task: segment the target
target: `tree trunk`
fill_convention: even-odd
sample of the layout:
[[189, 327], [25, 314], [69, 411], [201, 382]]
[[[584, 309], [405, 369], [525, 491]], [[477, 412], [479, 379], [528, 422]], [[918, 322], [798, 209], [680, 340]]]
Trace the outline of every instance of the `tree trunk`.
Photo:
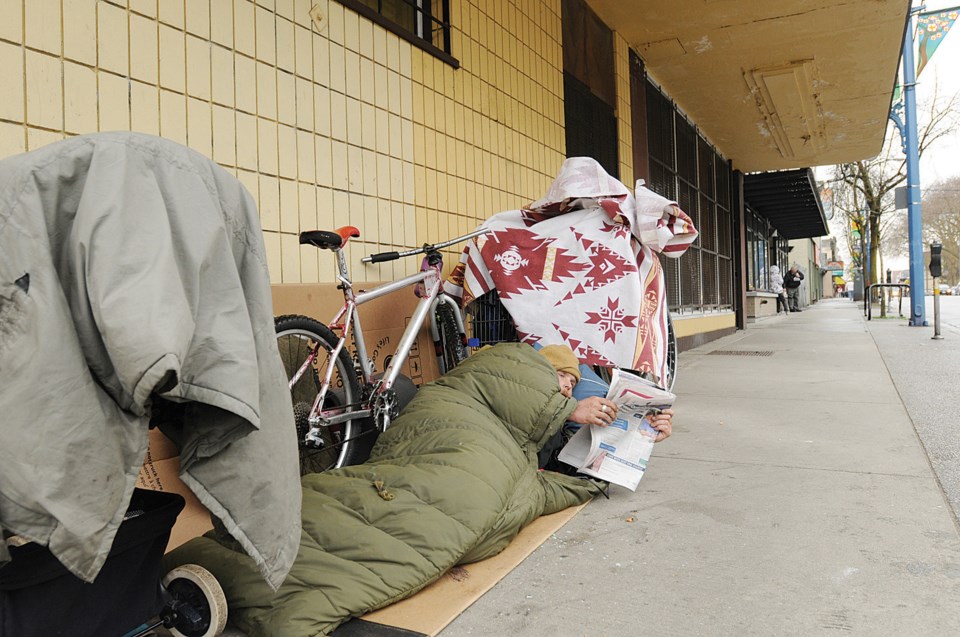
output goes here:
[[[880, 234], [880, 213], [874, 209], [869, 212], [870, 218], [869, 228], [870, 240], [870, 247], [868, 256], [870, 275], [868, 284], [874, 284], [882, 282], [882, 277], [879, 272], [880, 268], [879, 264]], [[881, 310], [881, 316], [885, 315], [885, 305], [883, 293], [880, 294]], [[870, 302], [872, 303], [873, 299], [871, 294]]]

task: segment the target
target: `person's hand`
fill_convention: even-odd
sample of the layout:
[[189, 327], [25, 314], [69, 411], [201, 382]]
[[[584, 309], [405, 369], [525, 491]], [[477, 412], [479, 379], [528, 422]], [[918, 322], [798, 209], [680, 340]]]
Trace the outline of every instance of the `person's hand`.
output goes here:
[[589, 424], [601, 426], [607, 426], [615, 420], [617, 412], [617, 407], [611, 400], [597, 396], [592, 396], [584, 399], [579, 402], [576, 408], [569, 418], [572, 421], [581, 424]]
[[660, 442], [669, 437], [672, 433], [672, 418], [675, 412], [671, 409], [664, 409], [650, 419], [651, 426], [659, 432], [654, 442]]

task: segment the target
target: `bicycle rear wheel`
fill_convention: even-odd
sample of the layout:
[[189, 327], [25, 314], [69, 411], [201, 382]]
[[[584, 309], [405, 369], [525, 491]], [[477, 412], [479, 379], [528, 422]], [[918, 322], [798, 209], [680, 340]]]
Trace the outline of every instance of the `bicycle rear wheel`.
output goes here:
[[454, 313], [458, 311], [445, 302], [437, 304], [434, 319], [440, 340], [438, 344], [440, 349], [437, 353], [441, 365], [440, 374], [446, 373], [455, 367], [466, 358], [468, 354], [464, 339], [461, 334]]
[[666, 381], [664, 384], [664, 388], [672, 392], [675, 383], [678, 364], [678, 344], [672, 320], [668, 312], [667, 321], [667, 341], [666, 364]]
[[[304, 445], [304, 438], [309, 429], [308, 418], [310, 410], [320, 390], [330, 355], [339, 340], [329, 328], [316, 320], [303, 316], [287, 315], [275, 318], [278, 347], [287, 378], [291, 379], [311, 353], [315, 345], [319, 345], [316, 359], [290, 390], [297, 433], [301, 475], [322, 472], [329, 469], [359, 463], [365, 460], [364, 451], [371, 448], [367, 438], [376, 435], [370, 419], [355, 419], [320, 429], [325, 445], [318, 449]], [[360, 390], [354, 366], [346, 351], [342, 349], [333, 364], [334, 370], [322, 410], [356, 404], [360, 399]]]

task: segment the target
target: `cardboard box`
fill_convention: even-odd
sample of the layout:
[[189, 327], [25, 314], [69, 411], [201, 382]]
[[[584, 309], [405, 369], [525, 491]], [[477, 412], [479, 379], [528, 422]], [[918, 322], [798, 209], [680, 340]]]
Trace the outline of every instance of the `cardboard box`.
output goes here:
[[[502, 552], [485, 560], [462, 566], [454, 566], [439, 579], [412, 596], [365, 615], [360, 620], [376, 625], [392, 627], [405, 634], [432, 636], [439, 634], [444, 628], [501, 580], [589, 503], [585, 503], [556, 513], [539, 517], [522, 530]], [[355, 626], [359, 631], [364, 625]], [[356, 625], [358, 620], [350, 620]]]
[[[358, 308], [364, 333], [368, 356], [373, 361], [376, 373], [384, 371], [384, 362], [394, 354], [405, 330], [420, 300], [414, 293], [415, 289], [411, 286], [364, 304]], [[334, 283], [312, 284], [280, 284], [272, 286], [273, 306], [275, 316], [290, 314], [305, 315], [327, 325], [343, 305], [343, 296]], [[402, 372], [418, 386], [440, 376], [428, 319], [424, 323]], [[375, 288], [379, 283], [365, 283], [356, 285], [356, 290]]]
[[149, 445], [145, 460], [136, 483], [136, 487], [165, 492], [174, 492], [184, 497], [186, 502], [173, 527], [165, 553], [191, 539], [199, 536], [213, 528], [209, 511], [203, 506], [193, 493], [179, 477], [180, 464], [177, 447], [158, 429], [150, 429], [149, 434]]

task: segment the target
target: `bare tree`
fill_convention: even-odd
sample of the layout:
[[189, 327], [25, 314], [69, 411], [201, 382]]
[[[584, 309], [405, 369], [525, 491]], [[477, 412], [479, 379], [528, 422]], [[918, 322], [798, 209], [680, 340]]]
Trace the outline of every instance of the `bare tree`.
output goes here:
[[939, 242], [942, 246], [942, 258], [943, 282], [952, 285], [960, 283], [960, 174], [935, 184], [924, 192], [922, 210], [924, 242], [928, 243]]
[[[866, 257], [870, 276], [865, 285], [879, 282], [881, 269], [881, 243], [884, 237], [897, 223], [894, 214], [894, 189], [906, 183], [905, 158], [896, 127], [890, 123], [881, 153], [873, 158], [838, 165], [834, 167], [834, 210], [846, 220], [848, 246], [856, 264], [861, 247], [850, 237], [850, 228], [855, 223], [865, 235], [863, 243], [869, 246], [869, 253], [859, 259]], [[957, 93], [945, 100], [938, 99], [934, 85], [934, 94], [919, 118], [921, 127], [918, 133], [918, 151], [921, 156], [938, 140], [956, 130], [958, 124], [957, 107], [960, 97]]]

